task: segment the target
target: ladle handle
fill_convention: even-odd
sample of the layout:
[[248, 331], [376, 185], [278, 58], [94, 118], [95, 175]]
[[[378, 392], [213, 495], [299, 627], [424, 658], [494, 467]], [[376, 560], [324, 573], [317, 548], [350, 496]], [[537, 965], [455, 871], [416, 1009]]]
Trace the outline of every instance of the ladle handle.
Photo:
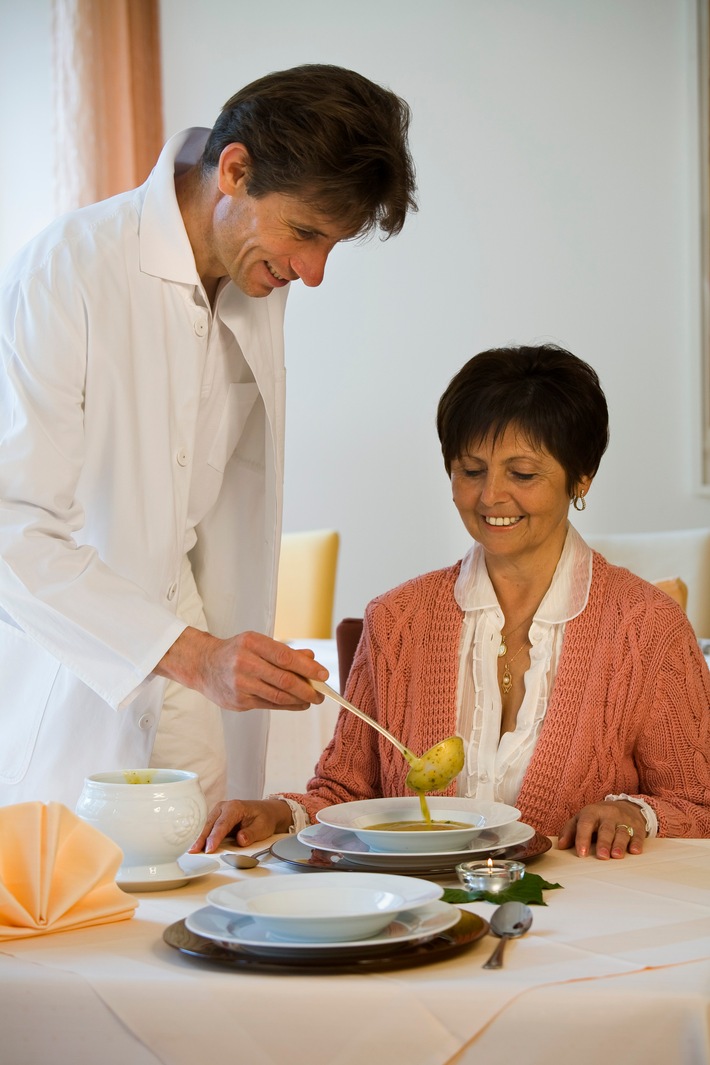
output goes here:
[[502, 968], [503, 960], [503, 954], [507, 940], [513, 937], [507, 934], [503, 934], [491, 955], [481, 968], [488, 969], [498, 969]]
[[329, 697], [354, 714], [390, 740], [408, 762], [417, 757], [397, 739], [383, 726], [348, 701], [326, 683], [315, 680], [310, 680], [312, 687], [323, 694]]

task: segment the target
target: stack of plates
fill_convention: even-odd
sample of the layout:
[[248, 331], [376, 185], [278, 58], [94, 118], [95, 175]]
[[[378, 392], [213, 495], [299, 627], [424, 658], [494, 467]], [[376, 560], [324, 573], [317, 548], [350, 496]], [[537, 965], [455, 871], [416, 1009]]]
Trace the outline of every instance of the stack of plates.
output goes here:
[[206, 900], [209, 904], [188, 916], [184, 923], [187, 931], [228, 951], [257, 956], [274, 961], [342, 961], [345, 952], [349, 958], [389, 953], [393, 948], [414, 947], [432, 940], [458, 923], [462, 915], [456, 907], [440, 901], [443, 888], [424, 880], [395, 875], [358, 873], [336, 878], [317, 873], [307, 878], [280, 876], [254, 881], [241, 881], [209, 891]]
[[310, 868], [371, 871], [405, 874], [436, 875], [453, 870], [459, 862], [492, 856], [529, 860], [550, 848], [550, 840], [519, 820], [519, 810], [504, 804], [461, 798], [439, 796], [427, 798], [433, 820], [453, 820], [471, 825], [471, 831], [399, 832], [395, 841], [397, 850], [387, 849], [394, 833], [373, 832], [368, 826], [405, 820], [421, 820], [419, 801], [415, 798], [372, 799], [330, 807], [318, 812], [318, 823], [301, 831], [296, 838], [290, 837], [273, 844], [272, 853], [279, 859]]
[[[165, 928], [163, 939], [171, 947], [190, 957], [232, 969], [276, 973], [364, 973], [406, 968], [437, 962], [466, 950], [485, 936], [489, 929], [488, 922], [476, 914], [449, 905], [448, 910], [457, 915], [457, 922], [449, 927], [450, 915], [443, 928], [443, 918], [420, 911], [414, 918], [402, 913], [384, 932], [369, 940], [334, 944], [280, 944], [249, 941], [225, 926], [223, 918], [219, 924], [212, 924], [206, 914], [206, 908], [189, 918], [190, 924], [203, 930], [197, 934], [189, 930], [184, 919]], [[448, 904], [438, 903], [438, 908]]]

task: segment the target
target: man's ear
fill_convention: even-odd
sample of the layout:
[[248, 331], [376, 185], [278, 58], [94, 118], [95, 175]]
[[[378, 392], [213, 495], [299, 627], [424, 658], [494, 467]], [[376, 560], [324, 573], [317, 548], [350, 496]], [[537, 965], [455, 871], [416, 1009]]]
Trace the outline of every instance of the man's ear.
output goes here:
[[251, 167], [251, 157], [245, 145], [236, 141], [226, 146], [221, 153], [218, 165], [218, 187], [223, 194], [232, 196], [245, 191]]

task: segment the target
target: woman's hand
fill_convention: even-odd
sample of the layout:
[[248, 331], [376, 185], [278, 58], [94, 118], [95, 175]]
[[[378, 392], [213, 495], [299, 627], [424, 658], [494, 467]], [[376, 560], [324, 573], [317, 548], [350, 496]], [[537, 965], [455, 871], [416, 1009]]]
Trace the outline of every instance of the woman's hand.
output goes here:
[[583, 808], [579, 814], [569, 819], [564, 826], [558, 840], [558, 847], [563, 850], [574, 845], [579, 856], [584, 858], [589, 854], [593, 838], [596, 834], [596, 857], [603, 860], [623, 858], [627, 851], [631, 854], [641, 854], [646, 833], [646, 824], [640, 807], [625, 800], [593, 803]]
[[291, 809], [285, 801], [278, 799], [265, 800], [233, 800], [220, 802], [209, 813], [202, 832], [189, 849], [189, 854], [204, 850], [207, 854], [215, 851], [229, 833], [236, 829], [235, 836], [237, 845], [244, 847], [281, 832], [287, 832], [292, 823]]

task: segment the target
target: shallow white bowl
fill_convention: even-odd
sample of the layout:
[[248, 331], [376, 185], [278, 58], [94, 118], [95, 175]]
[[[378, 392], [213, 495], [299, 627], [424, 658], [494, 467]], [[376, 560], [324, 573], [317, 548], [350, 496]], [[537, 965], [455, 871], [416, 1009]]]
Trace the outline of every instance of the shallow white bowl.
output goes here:
[[519, 819], [521, 811], [505, 804], [465, 798], [438, 796], [426, 796], [433, 820], [449, 820], [469, 824], [466, 828], [435, 831], [390, 831], [370, 828], [372, 825], [401, 821], [423, 821], [419, 799], [415, 797], [401, 797], [364, 800], [327, 807], [317, 813], [317, 820], [331, 827], [352, 832], [373, 850], [386, 853], [429, 852], [449, 852], [465, 849], [478, 834], [486, 830], [507, 825]]
[[360, 940], [378, 934], [401, 912], [415, 909], [441, 897], [443, 890], [439, 885], [417, 878], [373, 873], [342, 873], [335, 877], [330, 873], [313, 873], [306, 877], [274, 876], [264, 880], [236, 882], [210, 891], [205, 898], [209, 904], [236, 915], [249, 917], [270, 935], [285, 940], [319, 942]]
[[148, 768], [98, 773], [86, 778], [76, 808], [77, 815], [114, 840], [123, 851], [122, 876], [128, 880], [146, 880], [157, 871], [163, 880], [185, 876], [177, 861], [198, 835], [206, 819], [206, 802], [195, 773], [177, 770]]

